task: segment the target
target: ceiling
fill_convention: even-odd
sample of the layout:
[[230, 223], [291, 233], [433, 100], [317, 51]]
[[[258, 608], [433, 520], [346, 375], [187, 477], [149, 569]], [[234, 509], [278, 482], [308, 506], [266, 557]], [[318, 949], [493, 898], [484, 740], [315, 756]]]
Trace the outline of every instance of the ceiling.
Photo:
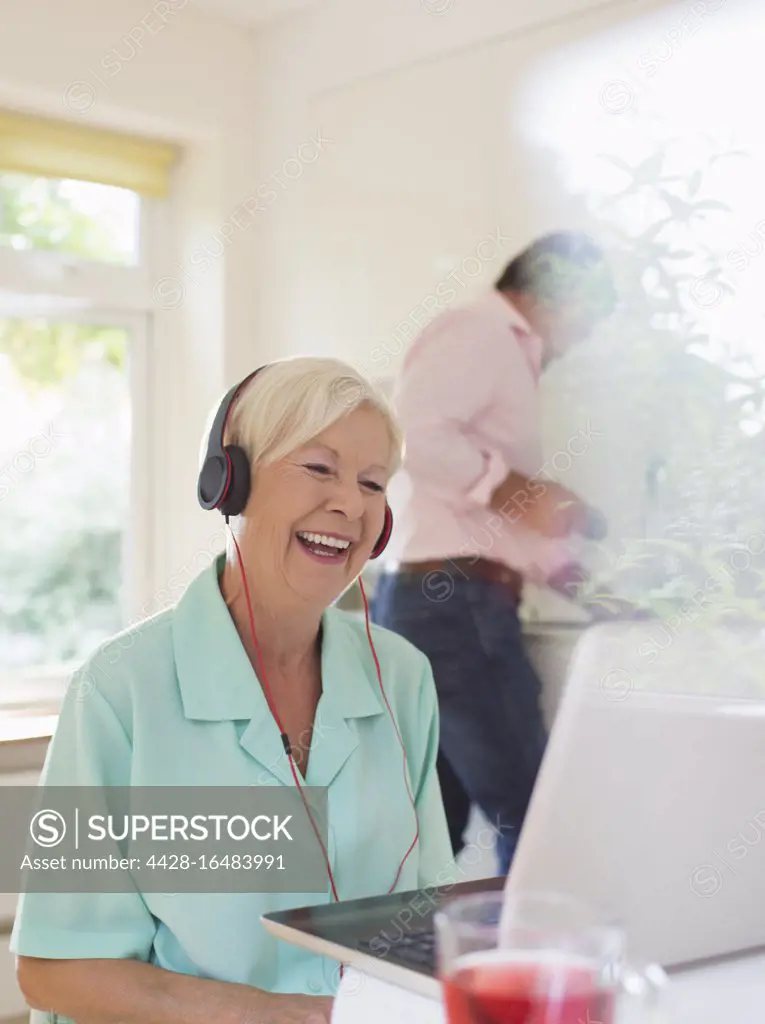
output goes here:
[[194, 7], [248, 27], [252, 27], [287, 16], [295, 12], [315, 5], [320, 0], [195, 0]]

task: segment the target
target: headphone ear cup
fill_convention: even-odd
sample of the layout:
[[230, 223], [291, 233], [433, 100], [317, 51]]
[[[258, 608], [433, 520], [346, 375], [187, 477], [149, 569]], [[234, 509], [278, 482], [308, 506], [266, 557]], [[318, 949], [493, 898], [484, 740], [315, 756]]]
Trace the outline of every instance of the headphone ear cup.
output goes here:
[[390, 507], [386, 502], [383, 528], [379, 537], [370, 555], [370, 559], [376, 559], [383, 553], [387, 546], [390, 539], [393, 527], [393, 516]]
[[230, 472], [228, 486], [218, 506], [221, 513], [226, 516], [236, 516], [243, 512], [249, 499], [251, 480], [250, 462], [246, 452], [240, 447], [236, 445], [228, 445], [224, 449], [228, 456], [230, 465]]
[[202, 508], [206, 510], [212, 510], [216, 509], [221, 498], [225, 494], [228, 478], [228, 462], [223, 456], [215, 455], [206, 458], [199, 476], [197, 493], [199, 502]]

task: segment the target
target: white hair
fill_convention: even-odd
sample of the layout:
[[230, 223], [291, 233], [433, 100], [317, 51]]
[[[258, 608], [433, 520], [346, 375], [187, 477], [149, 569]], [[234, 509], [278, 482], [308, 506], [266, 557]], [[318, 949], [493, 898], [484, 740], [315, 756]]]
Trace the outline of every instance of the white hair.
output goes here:
[[[340, 419], [363, 404], [378, 410], [384, 421], [391, 441], [391, 476], [400, 467], [404, 448], [402, 431], [380, 386], [350, 365], [335, 358], [300, 356], [269, 363], [238, 395], [227, 421], [224, 443], [240, 445], [247, 454], [253, 469], [281, 458], [310, 441]], [[207, 428], [203, 447], [206, 451]]]

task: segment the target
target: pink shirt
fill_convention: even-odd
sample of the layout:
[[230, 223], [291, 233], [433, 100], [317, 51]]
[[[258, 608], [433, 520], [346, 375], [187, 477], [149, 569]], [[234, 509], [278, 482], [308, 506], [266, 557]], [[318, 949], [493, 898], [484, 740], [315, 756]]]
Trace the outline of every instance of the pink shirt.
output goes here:
[[574, 558], [567, 544], [545, 538], [518, 523], [521, 514], [513, 509], [503, 515], [487, 508], [491, 492], [510, 469], [531, 477], [543, 467], [539, 389], [542, 343], [522, 315], [494, 288], [471, 305], [446, 311], [434, 319], [412, 343], [397, 385], [395, 404], [405, 434], [406, 448], [404, 467], [391, 481], [389, 495], [395, 526], [386, 559], [393, 562], [480, 556], [505, 563], [535, 583], [542, 583]]

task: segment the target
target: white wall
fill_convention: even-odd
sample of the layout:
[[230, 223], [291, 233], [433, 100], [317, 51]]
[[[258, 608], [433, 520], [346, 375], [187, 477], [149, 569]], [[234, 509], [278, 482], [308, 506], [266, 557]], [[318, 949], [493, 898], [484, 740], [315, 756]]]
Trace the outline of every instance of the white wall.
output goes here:
[[[544, 216], [552, 225], [557, 211], [526, 202], [535, 192], [536, 167], [525, 163], [512, 131], [518, 90], [543, 54], [574, 39], [629, 20], [638, 11], [662, 6], [662, 0], [619, 0], [598, 4], [590, 0], [548, 0], [529, 5], [515, 0], [391, 0], [385, 4], [336, 0], [258, 32], [256, 70], [258, 90], [256, 179], [271, 180], [289, 154], [320, 128], [331, 140], [317, 164], [305, 164], [302, 175], [282, 189], [258, 232], [255, 326], [271, 353], [302, 350], [309, 343], [317, 296], [307, 303], [303, 289], [310, 286], [311, 265], [303, 257], [307, 246], [313, 261], [322, 259], [330, 212], [313, 209], [309, 196], [326, 195], [316, 183], [323, 177], [343, 186], [354, 212], [362, 215], [371, 261], [377, 248], [386, 250], [374, 267], [383, 290], [401, 283], [400, 320], [407, 314], [408, 289], [420, 295], [435, 270], [425, 266], [418, 281], [405, 285], [411, 274], [409, 246], [418, 246], [417, 259], [424, 259], [423, 223], [413, 223], [406, 235], [394, 234], [403, 221], [422, 212], [408, 204], [412, 198], [431, 207], [427, 227], [435, 225], [434, 198], [443, 203], [442, 230], [430, 238], [430, 250], [445, 259], [467, 255], [467, 241], [479, 241], [486, 226], [508, 221], [514, 232], [509, 249], [537, 231]], [[387, 181], [389, 205], [398, 196], [399, 206], [370, 212], [368, 199], [376, 196], [378, 160], [383, 159], [386, 173], [399, 161], [399, 177]], [[367, 331], [384, 329], [373, 310]], [[458, 216], [464, 226], [449, 238]], [[386, 266], [384, 280], [379, 275], [381, 261]], [[243, 357], [237, 364], [239, 371], [248, 365]], [[664, 6], [684, 10], [689, 4]], [[428, 13], [428, 5], [444, 14]]]
[[[169, 244], [156, 257], [156, 276], [175, 275], [186, 285], [185, 301], [176, 309], [157, 306], [155, 344], [158, 355], [153, 397], [155, 401], [154, 473], [157, 537], [151, 589], [155, 594], [221, 526], [195, 507], [195, 479], [198, 439], [206, 413], [227, 382], [226, 345], [232, 345], [250, 362], [256, 359], [251, 328], [253, 230], [236, 230], [220, 259], [192, 282], [176, 266], [189, 270], [192, 248], [212, 239], [230, 213], [251, 192], [257, 134], [254, 124], [253, 44], [245, 32], [200, 14], [189, 1], [103, 3], [98, 0], [24, 0], [0, 0], [0, 104], [34, 113], [157, 136], [180, 144], [184, 150], [171, 206]], [[164, 23], [158, 13], [169, 7]]]

